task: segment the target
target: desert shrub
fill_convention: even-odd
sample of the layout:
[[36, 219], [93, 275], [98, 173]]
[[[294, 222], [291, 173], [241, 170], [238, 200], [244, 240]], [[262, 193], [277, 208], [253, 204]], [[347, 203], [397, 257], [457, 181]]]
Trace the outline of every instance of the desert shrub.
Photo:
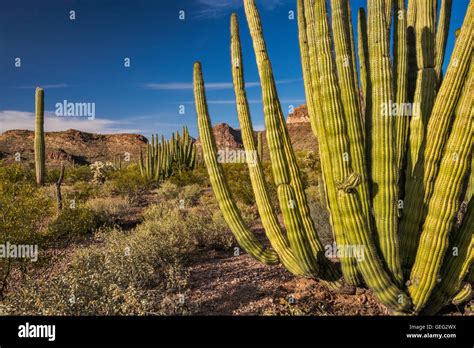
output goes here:
[[226, 178], [233, 196], [236, 201], [249, 205], [255, 204], [255, 200], [248, 170], [247, 164], [233, 163], [228, 163], [223, 166]]
[[34, 184], [34, 180], [29, 171], [18, 165], [0, 167], [0, 213], [2, 217], [0, 220], [0, 232], [2, 240], [6, 240], [12, 243], [22, 244], [38, 242], [42, 233], [46, 227], [53, 208], [53, 201], [42, 194], [38, 187]]
[[333, 235], [331, 226], [330, 222], [329, 213], [326, 206], [324, 202], [324, 197], [321, 197], [322, 192], [318, 186], [309, 186], [305, 191], [308, 202], [309, 207], [311, 216], [315, 224], [317, 232], [320, 238], [323, 245], [328, 245], [333, 243]]
[[200, 186], [209, 186], [210, 184], [208, 176], [207, 169], [203, 166], [199, 166], [192, 170], [186, 170], [178, 171], [174, 172], [172, 176], [167, 180], [179, 187], [187, 186], [192, 184], [196, 184]]
[[[43, 241], [49, 220], [53, 212], [53, 201], [43, 194], [34, 183], [34, 179], [29, 170], [19, 165], [0, 166], [0, 240], [2, 244], [19, 245], [40, 245]], [[23, 266], [28, 260], [21, 258], [14, 258], [0, 257], [0, 297], [2, 297], [4, 291], [8, 285], [12, 269], [18, 266]]]
[[93, 173], [88, 165], [83, 165], [79, 166], [75, 166], [74, 168], [71, 166], [67, 166], [65, 170], [65, 177], [64, 179], [66, 183], [72, 184], [81, 181], [86, 182], [91, 181], [93, 177]]
[[74, 183], [69, 194], [69, 199], [73, 200], [77, 203], [84, 202], [88, 199], [98, 196], [101, 188], [97, 185], [90, 182], [83, 181], [79, 181]]
[[[54, 277], [37, 281], [29, 278], [21, 289], [8, 296], [0, 310], [5, 314], [73, 315], [135, 315], [158, 314], [185, 314], [186, 307], [178, 304], [177, 292], [181, 291], [187, 283], [187, 273], [183, 265], [163, 246], [171, 246], [173, 241], [150, 231], [142, 228], [128, 234], [116, 229], [109, 230], [104, 235], [103, 244], [78, 251], [74, 254], [67, 269]], [[164, 299], [175, 296], [174, 306]]]
[[81, 206], [72, 209], [68, 207], [64, 209], [58, 214], [56, 218], [49, 226], [49, 235], [58, 237], [65, 236], [83, 236], [94, 232], [100, 226], [100, 220], [98, 215], [90, 208]]
[[130, 207], [129, 201], [123, 197], [117, 196], [115, 197], [99, 197], [93, 198], [89, 200], [85, 203], [85, 207], [91, 210], [97, 218], [98, 222], [101, 224], [112, 224], [119, 220], [120, 216], [124, 214]]
[[144, 212], [144, 221], [140, 227], [163, 234], [165, 230], [168, 235], [167, 239], [176, 240], [176, 249], [169, 251], [173, 253], [183, 254], [191, 252], [197, 248], [207, 248], [226, 249], [231, 247], [233, 243], [233, 238], [219, 210], [209, 210], [198, 205], [193, 207], [187, 207], [183, 208], [171, 202], [152, 205]]
[[156, 190], [156, 194], [160, 202], [168, 202], [176, 205], [182, 208], [188, 207], [197, 204], [201, 195], [202, 190], [200, 186], [196, 184], [194, 184], [182, 187], [180, 187], [168, 181], [162, 183], [158, 189]]
[[152, 183], [151, 183], [141, 176], [137, 166], [134, 164], [123, 169], [110, 172], [108, 179], [104, 184], [101, 191], [107, 195], [119, 195], [127, 198], [130, 204], [138, 204], [142, 203], [142, 198], [152, 187]]

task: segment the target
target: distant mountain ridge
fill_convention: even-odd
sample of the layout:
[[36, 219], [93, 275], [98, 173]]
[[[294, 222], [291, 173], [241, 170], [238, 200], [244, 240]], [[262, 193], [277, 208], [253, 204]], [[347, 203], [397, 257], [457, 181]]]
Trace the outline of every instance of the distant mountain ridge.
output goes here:
[[[132, 161], [135, 156], [138, 158], [140, 149], [146, 145], [147, 140], [143, 135], [133, 134], [106, 134], [104, 135], [84, 132], [77, 130], [71, 129], [66, 131], [50, 132], [45, 132], [46, 154], [46, 160], [48, 164], [58, 164], [62, 161], [74, 162], [78, 164], [89, 164], [95, 161], [108, 161], [119, 155], [123, 155], [127, 152], [131, 155]], [[27, 130], [10, 130], [0, 134], [0, 156], [8, 162], [14, 161], [16, 153], [20, 154], [22, 160], [31, 161], [34, 159], [34, 132]]]
[[[89, 164], [95, 161], [110, 161], [119, 155], [130, 154], [132, 162], [136, 162], [139, 155], [140, 149], [144, 149], [148, 141], [143, 135], [135, 134], [99, 134], [84, 132], [77, 130], [71, 129], [66, 131], [52, 132], [45, 132], [47, 165], [57, 165], [62, 161], [74, 162], [78, 164]], [[33, 145], [34, 141], [34, 132], [27, 130], [10, 130], [0, 134], [0, 158], [8, 162], [14, 162], [16, 153], [20, 154], [22, 160], [30, 161], [34, 159]], [[295, 108], [293, 113], [288, 116], [287, 125], [291, 141], [295, 151], [318, 151], [317, 142], [311, 130], [307, 110], [305, 104]], [[213, 131], [216, 140], [216, 144], [219, 149], [243, 149], [241, 131], [225, 123], [221, 123], [214, 126]], [[265, 135], [263, 138], [264, 158], [269, 158]], [[200, 149], [200, 142], [197, 138], [196, 144]]]

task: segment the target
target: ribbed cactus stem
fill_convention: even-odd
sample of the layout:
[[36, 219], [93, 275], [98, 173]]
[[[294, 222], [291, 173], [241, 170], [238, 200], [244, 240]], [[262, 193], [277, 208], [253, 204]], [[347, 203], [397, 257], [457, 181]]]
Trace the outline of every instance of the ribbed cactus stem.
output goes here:
[[139, 159], [138, 161], [140, 173], [143, 178], [145, 175], [145, 171], [143, 161], [143, 155], [142, 150], [140, 147], [139, 154]]
[[[239, 121], [244, 146], [247, 156], [247, 162], [252, 186], [255, 196], [256, 203], [265, 232], [273, 248], [278, 254], [283, 265], [294, 274], [304, 275], [304, 271], [299, 265], [290, 247], [289, 243], [279, 225], [277, 217], [272, 207], [266, 186], [264, 172], [261, 163], [261, 148], [257, 156], [253, 128], [251, 123], [249, 107], [245, 89], [244, 76], [244, 67], [243, 63], [239, 30], [238, 19], [236, 14], [232, 14], [231, 21], [231, 58], [233, 82]], [[262, 147], [262, 132], [258, 132], [258, 148]]]
[[263, 132], [258, 132], [257, 137], [257, 148], [258, 158], [261, 160], [259, 161], [263, 161]]
[[472, 41], [474, 13], [474, 4], [472, 0], [469, 5], [460, 35], [456, 42], [447, 71], [440, 88], [429, 120], [423, 157], [424, 161], [418, 163], [413, 176], [407, 174], [407, 181], [405, 187], [404, 212], [400, 225], [400, 239], [402, 254], [402, 261], [404, 272], [409, 274], [416, 253], [421, 226], [426, 213], [426, 202], [430, 201], [444, 148], [448, 138], [453, 118], [453, 114], [469, 70], [470, 77], [474, 74], [474, 68], [471, 59], [473, 45]]
[[464, 186], [465, 174], [469, 167], [473, 145], [472, 136], [473, 132], [472, 123], [473, 118], [472, 97], [474, 90], [474, 75], [466, 83], [456, 110], [454, 124], [444, 151], [438, 173], [433, 188], [433, 193], [430, 198], [417, 252], [415, 262], [411, 272], [409, 291], [415, 306], [415, 310], [419, 310], [426, 304], [431, 293], [437, 282], [437, 278], [445, 254], [448, 247], [448, 241], [450, 233], [454, 227], [457, 213], [460, 207], [462, 190]]
[[417, 0], [409, 0], [407, 7], [407, 45], [408, 65], [407, 88], [408, 88], [407, 93], [408, 101], [413, 102], [414, 95], [416, 86], [417, 74], [418, 71], [416, 53], [416, 31], [415, 27], [416, 19], [416, 8]]
[[[272, 168], [276, 185], [290, 184], [294, 192], [295, 198], [294, 207], [300, 213], [303, 226], [301, 240], [297, 245], [292, 245], [292, 250], [302, 263], [314, 257], [326, 263], [322, 244], [318, 238], [314, 224], [311, 218], [299, 171], [281, 108], [270, 62], [268, 56], [262, 30], [260, 16], [253, 0], [244, 0], [244, 6], [256, 57], [261, 83], [264, 112], [265, 117], [267, 142], [272, 162]], [[305, 265], [315, 272], [317, 263], [313, 260]], [[283, 201], [279, 204], [289, 204]]]
[[213, 189], [220, 208], [226, 221], [236, 238], [238, 242], [247, 252], [258, 260], [267, 264], [275, 264], [279, 262], [279, 258], [275, 251], [266, 249], [246, 227], [239, 210], [233, 200], [221, 166], [217, 159], [217, 150], [212, 131], [206, 100], [201, 64], [197, 61], [194, 66], [194, 90], [196, 110], [198, 117], [198, 125], [204, 157]]
[[36, 88], [35, 105], [36, 112], [35, 123], [35, 132], [34, 147], [35, 159], [36, 177], [36, 181], [38, 185], [43, 185], [45, 178], [45, 146], [44, 123], [44, 90], [40, 87]]
[[350, 162], [345, 160], [344, 153], [349, 153], [348, 146], [348, 137], [344, 117], [344, 111], [341, 101], [341, 96], [335, 74], [335, 63], [332, 56], [326, 4], [322, 1], [315, 4], [314, 19], [316, 26], [316, 31], [315, 41], [318, 54], [318, 60], [315, 67], [319, 72], [321, 102], [323, 110], [331, 110], [332, 117], [323, 120], [328, 151], [331, 155], [333, 186], [328, 183], [328, 188], [332, 187], [337, 189], [337, 199], [339, 212], [343, 222], [345, 234], [349, 244], [363, 246], [364, 250], [364, 260], [358, 263], [358, 268], [362, 274], [366, 283], [374, 292], [379, 299], [388, 306], [397, 310], [404, 310], [410, 307], [410, 302], [407, 296], [391, 281], [390, 277], [383, 268], [373, 242], [367, 217], [362, 212], [362, 206], [357, 189], [362, 180], [362, 176], [351, 169]]
[[361, 183], [358, 187], [359, 194], [361, 198], [362, 210], [363, 215], [369, 218], [369, 192], [366, 163], [365, 144], [362, 117], [360, 113], [360, 100], [354, 79], [353, 62], [356, 58], [352, 55], [351, 46], [351, 41], [349, 20], [351, 16], [348, 10], [347, 1], [343, 0], [331, 0], [333, 33], [339, 84], [341, 93], [341, 100], [343, 105], [348, 139], [350, 146], [347, 159], [351, 164], [353, 170], [361, 175]]
[[416, 58], [418, 70], [417, 75], [415, 93], [413, 102], [417, 112], [412, 117], [410, 123], [410, 131], [408, 160], [407, 175], [411, 176], [415, 176], [414, 169], [418, 161], [423, 161], [423, 157], [419, 158], [423, 152], [428, 121], [431, 113], [435, 98], [437, 81], [435, 69], [435, 13], [433, 9], [432, 0], [420, 0], [417, 4], [415, 36], [416, 38]]
[[464, 284], [460, 291], [454, 296], [451, 303], [457, 306], [472, 299], [473, 295], [473, 287], [471, 283], [464, 283]]
[[451, 14], [452, 4], [452, 0], [442, 0], [440, 9], [437, 29], [436, 36], [436, 44], [435, 69], [437, 80], [439, 85], [442, 79], [442, 67], [444, 59], [447, 40], [449, 29]]
[[445, 305], [447, 305], [461, 288], [463, 280], [465, 279], [474, 260], [474, 238], [473, 234], [474, 228], [474, 201], [471, 201], [469, 205], [461, 227], [459, 231], [455, 231], [454, 237], [446, 253], [440, 276], [441, 280], [435, 287], [431, 295], [430, 300], [423, 312], [426, 314], [434, 315]]
[[398, 222], [398, 171], [396, 165], [397, 154], [394, 144], [396, 144], [395, 123], [390, 105], [393, 100], [392, 82], [393, 80], [391, 68], [389, 43], [390, 41], [387, 30], [387, 22], [384, 15], [384, 0], [368, 0], [368, 41], [370, 65], [370, 74], [372, 93], [370, 116], [368, 115], [369, 130], [368, 134], [371, 138], [370, 147], [372, 198], [375, 226], [377, 232], [378, 244], [384, 260], [394, 279], [400, 284], [402, 283], [402, 275], [399, 255], [397, 226]]
[[[395, 89], [395, 98], [397, 105], [405, 105], [408, 101], [408, 87], [407, 83], [408, 69], [407, 25], [407, 12], [405, 6], [405, 0], [395, 0], [394, 5], [394, 68], [393, 66]], [[396, 157], [397, 169], [399, 173], [399, 189], [403, 182], [401, 176], [403, 172], [402, 166], [404, 162], [409, 128], [409, 115], [406, 114], [404, 108], [400, 108], [400, 112], [395, 116], [396, 136]]]
[[[368, 77], [369, 69], [368, 64], [367, 27], [367, 23], [366, 14], [364, 8], [359, 8], [358, 13], [357, 21], [358, 25], [358, 52], [360, 75], [360, 87], [362, 98], [363, 105], [362, 109], [365, 115], [367, 106], [367, 82], [370, 77]], [[364, 121], [365, 123], [365, 116]]]
[[[345, 230], [341, 215], [339, 211], [337, 191], [334, 184], [335, 177], [333, 173], [329, 145], [335, 140], [326, 133], [324, 122], [323, 107], [321, 90], [319, 64], [321, 64], [317, 59], [317, 44], [318, 40], [315, 23], [314, 12], [314, 7], [311, 1], [304, 1], [304, 3], [298, 3], [300, 17], [304, 15], [305, 19], [300, 18], [300, 46], [303, 49], [302, 54], [302, 63], [305, 82], [305, 91], [308, 102], [307, 104], [313, 131], [318, 140], [322, 171], [322, 177], [325, 187], [327, 206], [336, 244], [343, 246], [349, 243], [345, 235]], [[356, 267], [356, 260], [350, 257], [340, 258], [340, 260], [345, 282], [350, 285], [357, 285], [362, 282]], [[306, 31], [303, 27], [303, 22], [306, 23]]]

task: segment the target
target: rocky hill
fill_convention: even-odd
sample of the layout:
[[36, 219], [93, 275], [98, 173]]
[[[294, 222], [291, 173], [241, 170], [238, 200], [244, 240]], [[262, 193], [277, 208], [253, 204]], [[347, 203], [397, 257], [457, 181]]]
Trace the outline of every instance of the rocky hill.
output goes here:
[[[132, 162], [138, 157], [140, 149], [144, 147], [148, 140], [144, 136], [135, 134], [114, 134], [104, 135], [84, 132], [71, 129], [63, 132], [46, 132], [45, 136], [47, 160], [48, 165], [56, 165], [63, 161], [74, 162], [78, 164], [89, 164], [95, 161], [106, 161], [111, 160], [118, 155], [122, 155], [126, 152], [130, 153]], [[31, 161], [34, 157], [33, 145], [34, 141], [34, 132], [26, 130], [11, 130], [0, 134], [0, 158], [8, 162], [14, 161], [15, 154], [19, 153], [22, 160]], [[296, 152], [303, 151], [317, 151], [317, 142], [311, 130], [306, 105], [296, 107], [294, 112], [288, 116], [287, 125], [292, 144]], [[233, 128], [226, 123], [216, 124], [213, 130], [218, 148], [223, 149], [244, 149], [240, 130]], [[265, 135], [264, 138], [264, 159], [269, 158]], [[199, 138], [195, 144], [200, 148]]]
[[[316, 139], [312, 133], [307, 110], [306, 105], [302, 105], [295, 108], [293, 113], [290, 114], [287, 119], [287, 125], [290, 137], [293, 147], [296, 152], [311, 151], [317, 151], [318, 147]], [[216, 140], [216, 144], [219, 149], [242, 149], [243, 147], [241, 133], [239, 129], [235, 129], [224, 122], [213, 127], [213, 132]], [[266, 136], [263, 137], [264, 143], [264, 158], [267, 159], [269, 158], [266, 140]], [[198, 139], [196, 143], [200, 148], [200, 143]]]
[[[46, 154], [48, 164], [57, 164], [62, 161], [74, 162], [78, 164], [88, 164], [97, 161], [106, 161], [111, 160], [118, 155], [122, 155], [126, 152], [130, 153], [132, 159], [137, 158], [141, 147], [147, 143], [147, 139], [143, 135], [129, 134], [117, 134], [103, 135], [83, 132], [77, 130], [72, 129], [62, 132], [45, 132]], [[26, 130], [10, 130], [0, 134], [0, 158], [4, 158], [6, 162], [14, 161], [15, 154], [20, 154], [22, 160], [26, 161], [30, 161], [34, 159], [34, 132]]]

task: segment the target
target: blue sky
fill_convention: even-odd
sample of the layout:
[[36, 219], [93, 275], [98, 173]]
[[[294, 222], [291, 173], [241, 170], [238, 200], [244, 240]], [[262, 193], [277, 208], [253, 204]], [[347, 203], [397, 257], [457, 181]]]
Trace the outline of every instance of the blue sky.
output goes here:
[[[204, 76], [208, 87], [207, 94], [213, 123], [226, 122], [238, 128], [231, 80], [230, 61], [230, 14], [235, 11], [239, 15], [245, 72], [253, 121], [256, 129], [264, 128], [257, 69], [241, 0], [14, 0], [2, 0], [0, 4], [0, 130], [33, 128], [34, 88], [39, 85], [45, 88], [46, 130], [62, 130], [73, 128], [99, 133], [132, 132], [148, 135], [152, 133], [168, 134], [184, 125], [189, 127], [192, 135], [197, 135], [192, 86], [193, 61], [199, 60], [203, 63]], [[261, 13], [267, 44], [284, 111], [305, 102], [297, 35], [297, 22], [288, 18], [289, 11], [296, 11], [296, 0], [256, 0]], [[95, 103], [96, 119], [54, 117], [55, 104], [62, 101]], [[469, 0], [454, 0], [447, 52], [448, 58], [453, 48], [454, 31], [461, 26]], [[357, 8], [366, 5], [366, 0], [352, 0], [354, 26]], [[131, 67], [124, 67], [124, 60], [130, 57]], [[15, 58], [21, 58], [21, 67], [15, 67]], [[75, 11], [76, 20], [70, 20], [70, 10]], [[186, 18], [180, 21], [179, 14], [182, 9]], [[181, 104], [185, 107], [184, 115], [179, 113]]]

